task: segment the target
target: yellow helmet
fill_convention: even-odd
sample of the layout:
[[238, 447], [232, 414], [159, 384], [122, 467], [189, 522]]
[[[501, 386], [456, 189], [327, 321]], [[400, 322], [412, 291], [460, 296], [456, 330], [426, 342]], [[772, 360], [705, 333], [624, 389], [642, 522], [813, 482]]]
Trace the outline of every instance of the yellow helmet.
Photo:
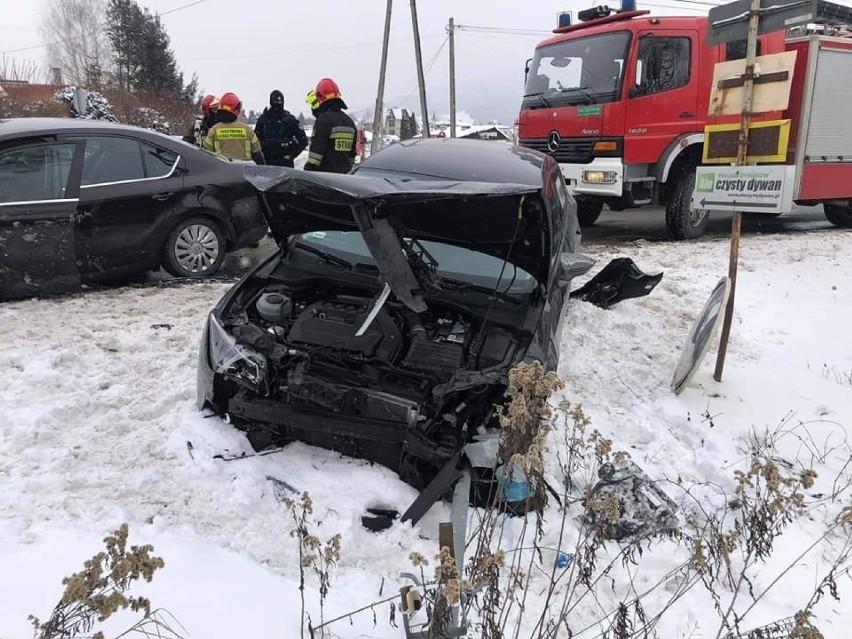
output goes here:
[[320, 106], [320, 102], [317, 96], [316, 91], [312, 89], [307, 94], [306, 98], [306, 102], [310, 107], [313, 112]]

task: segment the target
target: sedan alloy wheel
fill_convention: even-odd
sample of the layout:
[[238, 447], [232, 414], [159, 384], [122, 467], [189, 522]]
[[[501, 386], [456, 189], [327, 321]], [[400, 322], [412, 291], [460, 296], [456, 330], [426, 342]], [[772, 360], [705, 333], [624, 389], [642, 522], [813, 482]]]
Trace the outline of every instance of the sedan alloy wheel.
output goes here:
[[224, 238], [220, 229], [214, 222], [201, 218], [192, 218], [185, 221], [173, 230], [169, 237], [164, 266], [172, 275], [187, 277], [202, 277], [211, 275], [217, 272], [224, 258], [225, 251]]

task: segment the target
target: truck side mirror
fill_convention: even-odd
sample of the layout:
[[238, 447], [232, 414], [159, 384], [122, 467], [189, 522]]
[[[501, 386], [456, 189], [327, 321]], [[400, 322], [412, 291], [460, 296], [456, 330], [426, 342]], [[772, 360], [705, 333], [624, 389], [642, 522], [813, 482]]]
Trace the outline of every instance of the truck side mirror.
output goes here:
[[525, 83], [527, 81], [531, 65], [532, 59], [532, 58], [526, 60], [524, 73]]

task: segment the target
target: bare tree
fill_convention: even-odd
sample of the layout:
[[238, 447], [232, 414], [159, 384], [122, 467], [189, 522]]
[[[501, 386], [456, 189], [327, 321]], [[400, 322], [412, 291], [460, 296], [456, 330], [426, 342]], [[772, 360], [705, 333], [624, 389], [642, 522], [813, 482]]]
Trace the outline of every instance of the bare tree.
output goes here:
[[11, 85], [19, 83], [30, 83], [41, 79], [43, 76], [42, 72], [37, 63], [29, 59], [18, 59], [2, 55], [0, 58], [0, 79]]
[[98, 88], [104, 83], [110, 62], [110, 49], [104, 26], [105, 12], [105, 0], [49, 0], [48, 6], [41, 28], [42, 35], [46, 42], [49, 66], [61, 68], [65, 83], [84, 85], [89, 87]]

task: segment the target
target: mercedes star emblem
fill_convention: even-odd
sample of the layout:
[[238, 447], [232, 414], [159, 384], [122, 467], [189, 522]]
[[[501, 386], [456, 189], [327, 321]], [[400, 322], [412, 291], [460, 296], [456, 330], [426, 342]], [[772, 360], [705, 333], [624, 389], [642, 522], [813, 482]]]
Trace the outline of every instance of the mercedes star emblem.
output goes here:
[[555, 152], [558, 150], [560, 142], [560, 134], [555, 130], [550, 132], [547, 144], [548, 148], [551, 152]]

